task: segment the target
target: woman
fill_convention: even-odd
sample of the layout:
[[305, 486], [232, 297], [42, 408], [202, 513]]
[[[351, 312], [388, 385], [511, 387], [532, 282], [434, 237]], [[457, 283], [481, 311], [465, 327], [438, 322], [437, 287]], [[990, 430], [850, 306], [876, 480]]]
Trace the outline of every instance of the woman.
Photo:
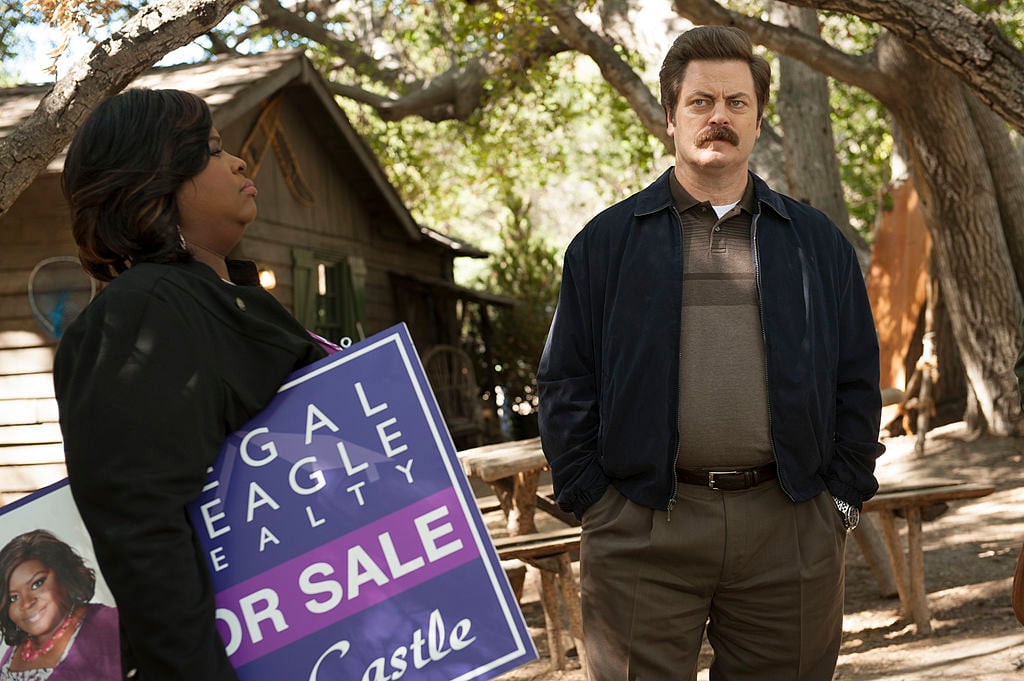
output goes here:
[[266, 405], [289, 373], [323, 356], [325, 352], [270, 294], [259, 287], [255, 264], [226, 258], [256, 215], [256, 187], [244, 174], [246, 163], [225, 151], [206, 104], [192, 94], [172, 90], [129, 90], [102, 103], [76, 132], [65, 161], [63, 188], [71, 208], [73, 232], [85, 270], [108, 284], [64, 334], [55, 357], [54, 379], [71, 489], [94, 544], [99, 564], [120, 611], [124, 673], [142, 681], [216, 681], [236, 679], [215, 626], [215, 606], [208, 570], [187, 517], [186, 506], [200, 494], [207, 472], [227, 435], [240, 428]]
[[95, 590], [95, 576], [74, 549], [45, 530], [36, 530], [15, 537], [0, 552], [0, 583], [3, 597], [0, 603], [0, 630], [9, 648], [0, 660], [0, 681], [62, 681], [115, 681], [120, 678], [120, 662], [117, 611], [109, 606], [90, 603]]

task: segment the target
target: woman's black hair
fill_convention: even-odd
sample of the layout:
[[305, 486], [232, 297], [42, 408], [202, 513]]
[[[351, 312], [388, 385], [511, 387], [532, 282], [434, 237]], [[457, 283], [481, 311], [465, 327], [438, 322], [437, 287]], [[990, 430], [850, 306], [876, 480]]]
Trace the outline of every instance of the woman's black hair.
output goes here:
[[95, 572], [86, 566], [83, 559], [74, 549], [47, 530], [38, 529], [17, 536], [0, 550], [0, 595], [0, 627], [5, 643], [11, 646], [19, 645], [28, 638], [28, 634], [18, 628], [10, 617], [10, 578], [17, 567], [28, 560], [37, 560], [47, 565], [65, 589], [71, 601], [68, 608], [90, 602], [95, 592]]
[[192, 259], [180, 241], [175, 193], [182, 184], [203, 171], [210, 157], [209, 140], [213, 118], [205, 102], [193, 94], [176, 90], [131, 89], [102, 102], [75, 133], [66, 157], [62, 179], [63, 192], [71, 208], [72, 229], [84, 269], [100, 281], [109, 281], [136, 262], [177, 262]]

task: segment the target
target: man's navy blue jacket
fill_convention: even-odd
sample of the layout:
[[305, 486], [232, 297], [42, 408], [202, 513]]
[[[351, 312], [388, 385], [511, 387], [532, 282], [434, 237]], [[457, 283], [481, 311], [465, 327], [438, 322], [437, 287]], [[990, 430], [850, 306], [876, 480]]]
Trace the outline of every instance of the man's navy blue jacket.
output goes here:
[[[674, 469], [679, 447], [677, 427], [682, 280], [682, 225], [674, 207], [669, 181], [671, 169], [644, 190], [600, 213], [576, 236], [566, 252], [559, 301], [539, 367], [540, 430], [559, 505], [579, 516], [600, 498], [609, 483], [636, 504], [668, 511], [677, 493]], [[881, 403], [877, 337], [863, 280], [853, 248], [822, 212], [771, 190], [761, 179], [753, 175], [755, 202], [751, 231], [756, 285], [764, 335], [771, 442], [783, 490], [795, 501], [810, 499], [825, 490], [859, 507], [876, 492], [875, 460], [885, 449], [878, 442]]]

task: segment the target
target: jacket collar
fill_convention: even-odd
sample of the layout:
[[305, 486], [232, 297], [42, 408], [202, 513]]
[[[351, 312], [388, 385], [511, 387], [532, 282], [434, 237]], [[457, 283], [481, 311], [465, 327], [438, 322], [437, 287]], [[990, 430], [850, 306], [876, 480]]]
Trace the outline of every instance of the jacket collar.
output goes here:
[[250, 286], [260, 286], [258, 269], [255, 262], [247, 260], [238, 260], [227, 258], [226, 263], [230, 278], [236, 284]]
[[[258, 268], [253, 261], [245, 260], [238, 260], [227, 258], [226, 263], [231, 282], [238, 285], [251, 286], [259, 286]], [[220, 281], [220, 278], [215, 271], [208, 266], [194, 259], [181, 263], [179, 263], [195, 274], [211, 281]]]
[[[634, 217], [649, 215], [674, 206], [670, 184], [670, 175], [675, 169], [671, 167], [647, 187], [638, 193], [634, 211]], [[754, 185], [755, 213], [759, 213], [761, 204], [768, 206], [782, 219], [789, 221], [790, 217], [780, 195], [774, 191], [757, 175], [750, 173]]]
[[638, 193], [634, 211], [634, 217], [649, 215], [674, 206], [673, 199], [671, 192], [669, 177], [675, 167], [670, 167], [656, 180]]
[[751, 173], [754, 183], [754, 191], [755, 203], [759, 205], [763, 204], [771, 208], [778, 216], [787, 221], [791, 220], [780, 194], [771, 189], [766, 182], [756, 175]]

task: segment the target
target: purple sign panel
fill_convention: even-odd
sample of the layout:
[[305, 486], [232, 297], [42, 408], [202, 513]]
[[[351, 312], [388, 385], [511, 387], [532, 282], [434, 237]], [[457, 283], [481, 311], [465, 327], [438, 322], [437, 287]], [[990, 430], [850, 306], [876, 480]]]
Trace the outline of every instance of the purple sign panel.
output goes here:
[[495, 554], [405, 326], [401, 324], [295, 373], [261, 414], [228, 439], [200, 497], [189, 509], [214, 578], [218, 625], [231, 660], [243, 681], [276, 681], [283, 678], [305, 681], [462, 681], [490, 679], [537, 657], [514, 597]]

